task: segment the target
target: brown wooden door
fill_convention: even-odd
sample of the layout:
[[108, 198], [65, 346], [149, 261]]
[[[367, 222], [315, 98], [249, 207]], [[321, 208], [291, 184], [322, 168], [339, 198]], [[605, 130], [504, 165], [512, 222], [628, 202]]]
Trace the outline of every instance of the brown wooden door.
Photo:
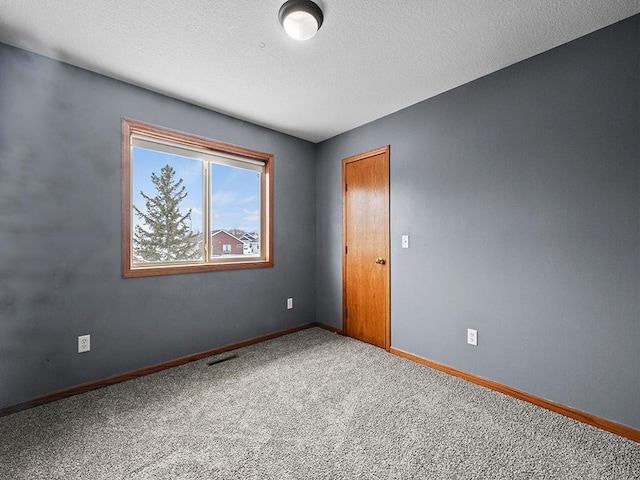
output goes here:
[[389, 275], [389, 146], [344, 159], [343, 166], [343, 331], [349, 336], [386, 349], [390, 348]]

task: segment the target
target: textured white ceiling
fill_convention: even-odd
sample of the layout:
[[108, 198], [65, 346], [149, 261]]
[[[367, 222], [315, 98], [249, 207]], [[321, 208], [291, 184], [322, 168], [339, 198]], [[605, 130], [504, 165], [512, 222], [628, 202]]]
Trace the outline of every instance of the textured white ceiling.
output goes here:
[[319, 33], [306, 43], [288, 39], [276, 19], [281, 0], [0, 0], [0, 42], [10, 44], [314, 142], [324, 140], [640, 12], [639, 0], [317, 0], [326, 17]]

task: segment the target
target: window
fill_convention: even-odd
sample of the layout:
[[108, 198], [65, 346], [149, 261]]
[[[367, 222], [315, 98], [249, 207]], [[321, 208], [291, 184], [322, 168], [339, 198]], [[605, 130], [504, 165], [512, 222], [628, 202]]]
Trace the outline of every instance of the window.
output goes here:
[[123, 142], [122, 167], [123, 182], [122, 243], [122, 277], [133, 277], [244, 268], [273, 267], [273, 156], [268, 154], [124, 118], [122, 122]]

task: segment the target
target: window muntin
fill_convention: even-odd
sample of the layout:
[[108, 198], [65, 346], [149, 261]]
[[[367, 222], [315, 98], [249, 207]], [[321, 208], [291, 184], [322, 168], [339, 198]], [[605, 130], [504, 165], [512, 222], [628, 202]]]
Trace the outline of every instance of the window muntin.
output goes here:
[[[207, 271], [216, 269], [269, 267], [273, 265], [272, 240], [273, 155], [263, 153], [123, 118], [123, 260], [122, 269], [124, 277]], [[173, 228], [162, 229], [162, 225], [165, 221]], [[172, 230], [172, 235], [163, 236], [164, 230]], [[168, 211], [172, 211], [173, 215], [159, 215]], [[169, 254], [167, 244], [174, 248]]]

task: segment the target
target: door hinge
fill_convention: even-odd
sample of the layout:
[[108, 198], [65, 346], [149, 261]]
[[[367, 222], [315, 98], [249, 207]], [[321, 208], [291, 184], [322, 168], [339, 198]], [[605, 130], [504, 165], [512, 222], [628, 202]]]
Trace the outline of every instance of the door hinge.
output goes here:
[[348, 246], [345, 246], [345, 254], [349, 253], [348, 252]]

